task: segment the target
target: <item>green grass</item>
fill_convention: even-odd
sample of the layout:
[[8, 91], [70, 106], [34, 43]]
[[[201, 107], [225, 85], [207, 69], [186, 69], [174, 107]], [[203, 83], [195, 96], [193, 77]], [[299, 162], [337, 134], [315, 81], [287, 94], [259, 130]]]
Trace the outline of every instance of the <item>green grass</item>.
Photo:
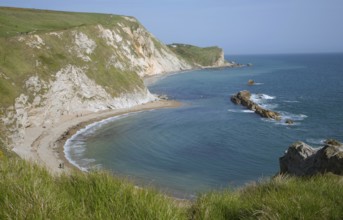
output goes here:
[[267, 182], [249, 186], [235, 192], [229, 191], [208, 193], [200, 197], [193, 206], [194, 219], [289, 219], [342, 219], [343, 215], [343, 186], [342, 177], [326, 175], [306, 179], [286, 177], [280, 176], [272, 180]]
[[123, 20], [122, 16], [105, 14], [89, 13], [64, 12], [56, 11], [40, 10], [30, 9], [12, 8], [4, 7], [0, 7], [0, 37], [10, 37], [19, 35], [26, 34], [33, 32], [38, 33], [61, 30], [69, 29], [75, 27], [90, 25], [101, 24], [107, 26], [115, 24], [119, 21]]
[[[76, 27], [63, 31], [63, 39], [47, 34], [40, 35], [46, 45], [40, 49], [30, 48], [24, 43], [19, 42], [16, 38], [0, 38], [0, 74], [5, 75], [6, 79], [0, 76], [0, 106], [6, 108], [14, 104], [14, 100], [22, 93], [27, 93], [25, 86], [25, 81], [30, 77], [36, 75], [40, 78], [48, 82], [56, 72], [68, 65], [73, 65], [79, 67], [87, 67], [86, 73], [91, 79], [95, 80], [97, 84], [103, 86], [107, 92], [114, 96], [124, 93], [133, 91], [138, 88], [143, 89], [144, 85], [140, 77], [136, 74], [136, 70], [130, 70], [130, 64], [126, 64], [128, 70], [124, 72], [113, 67], [108, 67], [107, 63], [109, 58], [114, 52], [113, 48], [108, 47], [104, 41], [98, 37], [98, 31], [96, 25], [90, 25], [86, 26]], [[69, 53], [68, 49], [73, 48], [73, 31], [78, 31], [85, 34], [95, 41], [97, 46], [91, 55], [92, 62], [85, 62], [73, 53]], [[137, 25], [137, 23], [122, 19], [121, 23], [127, 25], [128, 27]], [[87, 14], [83, 16], [93, 17], [93, 14]], [[37, 61], [42, 65], [36, 66]], [[121, 60], [123, 64], [128, 60]], [[79, 18], [77, 12], [75, 17]], [[125, 37], [124, 33], [121, 34]]]
[[106, 173], [101, 172], [85, 174], [77, 173], [67, 176], [66, 175], [55, 177], [51, 175], [44, 169], [20, 159], [8, 159], [0, 161], [0, 219], [184, 219], [186, 215], [185, 210], [177, 206], [171, 199], [150, 189], [136, 189], [133, 184], [123, 180], [119, 180]]
[[[130, 68], [130, 64], [128, 60], [118, 55], [117, 58], [128, 69], [125, 71], [119, 70], [112, 66], [108, 66], [108, 61], [110, 56], [121, 53], [113, 48], [109, 47], [103, 39], [99, 37], [99, 31], [96, 25], [101, 25], [106, 28], [121, 30], [119, 24], [134, 30], [141, 26], [139, 22], [127, 20], [124, 16], [104, 14], [63, 12], [40, 10], [0, 7], [0, 117], [6, 114], [8, 108], [13, 106], [16, 98], [21, 94], [29, 95], [29, 103], [38, 95], [42, 95], [47, 92], [47, 88], [43, 89], [37, 94], [27, 90], [25, 83], [31, 76], [37, 76], [46, 82], [50, 82], [55, 80], [55, 74], [60, 70], [68, 65], [72, 65], [83, 69], [88, 77], [104, 88], [113, 98], [126, 93], [130, 93], [146, 89], [142, 80], [136, 73], [138, 70]], [[90, 56], [92, 62], [86, 62], [77, 56], [75, 49], [75, 39], [74, 32], [81, 32], [85, 34], [96, 43], [96, 48]], [[26, 44], [37, 34], [43, 41], [45, 45], [40, 48], [32, 48]], [[6, 139], [8, 131], [0, 120], [0, 139]], [[58, 32], [62, 37], [60, 38], [54, 35], [48, 34], [52, 31]], [[124, 31], [121, 31], [121, 35], [124, 39], [128, 37]]]
[[119, 179], [105, 172], [83, 173], [74, 173], [70, 175], [52, 176], [43, 168], [15, 157], [0, 156], [0, 219], [181, 219], [298, 219], [343, 219], [343, 186], [342, 177], [327, 175], [304, 179], [291, 177], [278, 177], [272, 180], [247, 186], [239, 190], [233, 191], [229, 190], [202, 194], [190, 205], [183, 205], [153, 189], [137, 188], [131, 183], [125, 180]]
[[203, 66], [212, 66], [220, 57], [222, 51], [223, 50], [218, 47], [210, 47], [202, 48], [190, 45], [182, 44], [172, 44], [167, 46], [175, 53], [179, 56], [184, 59], [188, 62], [194, 64], [194, 63]]

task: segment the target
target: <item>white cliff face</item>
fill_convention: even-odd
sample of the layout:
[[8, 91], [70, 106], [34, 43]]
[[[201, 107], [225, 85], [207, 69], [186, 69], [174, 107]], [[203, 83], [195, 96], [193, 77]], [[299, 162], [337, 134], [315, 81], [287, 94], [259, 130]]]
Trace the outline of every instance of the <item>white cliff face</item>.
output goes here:
[[84, 60], [86, 62], [92, 61], [91, 60], [90, 56], [89, 58], [90, 53], [91, 55], [96, 47], [96, 43], [85, 34], [81, 32], [74, 32], [74, 38], [75, 36], [74, 42], [75, 40], [75, 45], [74, 49], [76, 50], [77, 54], [77, 56]]
[[[107, 29], [100, 25], [97, 26], [100, 33], [99, 36], [105, 40], [107, 45], [117, 49], [116, 54], [117, 60], [113, 56], [109, 61], [109, 65], [112, 65], [121, 69], [125, 68], [136, 71], [141, 76], [152, 75], [183, 70], [192, 68], [192, 66], [179, 58], [167, 47], [161, 44], [157, 44], [157, 39], [154, 43], [154, 37], [143, 28], [139, 27], [134, 30], [124, 26], [123, 24], [119, 24], [115, 29]], [[120, 34], [124, 32], [127, 36], [124, 41]], [[126, 61], [122, 63], [120, 60]]]
[[105, 89], [98, 85], [86, 75], [83, 69], [72, 65], [69, 65], [55, 73], [56, 81], [46, 82], [34, 76], [30, 78], [26, 81], [27, 90], [39, 94], [44, 88], [48, 91], [43, 95], [36, 95], [32, 102], [28, 102], [28, 95], [22, 94], [15, 100], [14, 111], [10, 111], [3, 119], [4, 124], [12, 129], [12, 141], [18, 145], [25, 136], [25, 128], [33, 126], [50, 126], [58, 122], [63, 115], [73, 115], [88, 112], [95, 112], [100, 110], [126, 108], [156, 100], [156, 98], [146, 89], [137, 88], [134, 92], [122, 94], [116, 97], [112, 97]]
[[[21, 86], [19, 91], [22, 91], [14, 101], [14, 105], [2, 111], [2, 123], [10, 133], [13, 144], [19, 143], [26, 135], [25, 131], [27, 127], [40, 127], [51, 126], [67, 115], [74, 115], [84, 112], [93, 112], [110, 109], [126, 108], [152, 101], [156, 99], [144, 86], [142, 82], [136, 80], [124, 79], [125, 83], [138, 83], [126, 88], [110, 88], [112, 84], [99, 85], [95, 80], [100, 70], [102, 75], [108, 74], [112, 77], [110, 81], [119, 74], [110, 74], [120, 72], [120, 77], [125, 78], [125, 72], [135, 73], [142, 77], [144, 76], [191, 69], [193, 65], [180, 58], [166, 46], [158, 41], [133, 18], [125, 17], [123, 21], [118, 23], [112, 27], [105, 27], [101, 25], [88, 27], [76, 28], [69, 30], [31, 35], [23, 35], [13, 38], [12, 42], [17, 43], [24, 48], [29, 48], [32, 53], [28, 55], [30, 61], [26, 66], [33, 65], [32, 72], [26, 79]], [[0, 80], [8, 80], [5, 73], [0, 73]], [[56, 55], [63, 58], [55, 63]], [[49, 65], [55, 65], [52, 71]], [[219, 60], [218, 65], [222, 64]]]
[[214, 64], [214, 66], [223, 66], [229, 64], [225, 61], [224, 56], [224, 51], [221, 51], [220, 57]]
[[26, 43], [29, 47], [34, 48], [40, 49], [41, 47], [45, 45], [44, 41], [41, 39], [39, 35], [34, 35], [30, 36], [28, 41]]
[[86, 75], [83, 69], [75, 66], [69, 65], [56, 73], [56, 81], [50, 82], [49, 90], [44, 97], [45, 100], [44, 105], [45, 114], [53, 118], [57, 118], [61, 115], [66, 114], [71, 114], [84, 111], [96, 111], [110, 109], [132, 107], [132, 106], [154, 100], [154, 97], [148, 91], [137, 88], [137, 90], [128, 94], [123, 94], [118, 97], [113, 97], [108, 93], [106, 92], [104, 88], [98, 85]]

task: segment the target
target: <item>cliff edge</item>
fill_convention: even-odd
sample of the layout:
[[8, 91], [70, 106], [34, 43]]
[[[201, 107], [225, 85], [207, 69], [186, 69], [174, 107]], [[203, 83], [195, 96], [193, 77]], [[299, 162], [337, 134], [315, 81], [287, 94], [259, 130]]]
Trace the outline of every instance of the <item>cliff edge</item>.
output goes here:
[[[125, 108], [155, 100], [155, 96], [151, 94], [145, 86], [142, 79], [144, 76], [191, 69], [199, 66], [198, 62], [179, 55], [171, 48], [163, 44], [151, 34], [133, 17], [104, 14], [63, 12], [1, 7], [0, 12], [0, 108], [0, 142], [15, 145], [21, 142], [26, 134], [25, 129], [31, 127], [48, 127], [58, 123], [62, 116], [79, 114], [83, 112], [91, 112], [109, 109]], [[216, 67], [225, 64], [222, 51], [219, 51], [213, 63], [205, 63]]]

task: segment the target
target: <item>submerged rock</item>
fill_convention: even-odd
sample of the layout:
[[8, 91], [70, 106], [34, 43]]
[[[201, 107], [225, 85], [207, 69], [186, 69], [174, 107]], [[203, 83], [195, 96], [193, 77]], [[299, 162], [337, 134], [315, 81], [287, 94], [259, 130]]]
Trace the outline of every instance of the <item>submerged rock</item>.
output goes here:
[[294, 124], [294, 121], [290, 119], [286, 119], [285, 122], [286, 124], [290, 125]]
[[291, 145], [286, 152], [284, 156], [280, 157], [279, 161], [280, 165], [280, 173], [293, 175], [300, 176], [306, 176], [330, 172], [339, 175], [343, 175], [343, 145], [339, 142], [335, 140], [327, 140], [323, 148], [316, 149], [308, 145], [303, 142], [296, 142]]
[[249, 91], [245, 90], [239, 92], [235, 95], [231, 96], [231, 101], [236, 104], [240, 104], [255, 112], [257, 114], [261, 116], [261, 117], [268, 118], [276, 120], [281, 120], [280, 114], [276, 112], [266, 109], [263, 108], [254, 102], [250, 100], [251, 94]]

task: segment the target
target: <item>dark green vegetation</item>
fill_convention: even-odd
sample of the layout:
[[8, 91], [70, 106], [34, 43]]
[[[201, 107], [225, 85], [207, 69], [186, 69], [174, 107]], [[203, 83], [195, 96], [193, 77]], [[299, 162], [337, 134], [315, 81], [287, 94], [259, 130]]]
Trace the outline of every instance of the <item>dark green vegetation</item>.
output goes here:
[[183, 44], [170, 44], [172, 45], [168, 45], [168, 46], [173, 52], [190, 63], [194, 63], [199, 65], [202, 66], [212, 66], [220, 57], [222, 52], [223, 52], [221, 48], [217, 47], [210, 47], [202, 48], [195, 46]]
[[242, 189], [235, 191], [216, 192], [200, 195], [198, 199], [191, 204], [177, 202], [151, 189], [139, 189], [129, 182], [117, 179], [109, 174], [103, 172], [87, 173], [75, 173], [70, 175], [54, 176], [50, 175], [45, 169], [16, 158], [9, 158], [1, 154], [0, 159], [0, 219], [54, 219], [58, 218], [71, 219], [201, 219], [341, 219], [343, 215], [343, 183], [341, 177], [326, 175], [305, 179], [278, 177], [272, 180], [248, 186]]

